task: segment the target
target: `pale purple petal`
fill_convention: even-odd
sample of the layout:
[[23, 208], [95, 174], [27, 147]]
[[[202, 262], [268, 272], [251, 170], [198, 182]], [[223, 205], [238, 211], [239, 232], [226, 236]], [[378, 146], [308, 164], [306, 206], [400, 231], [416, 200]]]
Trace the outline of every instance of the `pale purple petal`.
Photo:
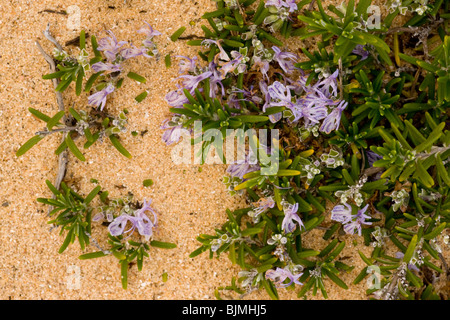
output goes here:
[[114, 90], [114, 86], [110, 84], [107, 87], [100, 91], [88, 97], [88, 103], [91, 105], [96, 106], [100, 106], [100, 110], [104, 110], [103, 109], [106, 103], [106, 101], [108, 94], [111, 94]]
[[113, 221], [109, 224], [108, 229], [111, 235], [114, 236], [119, 236], [123, 234], [124, 232], [125, 227], [128, 221], [130, 216], [126, 214], [125, 214], [118, 217]]
[[153, 28], [148, 22], [144, 21], [144, 22], [148, 25], [141, 28], [137, 31], [137, 33], [141, 33], [146, 35], [146, 37], [151, 39], [152, 38], [155, 36], [161, 35], [161, 33]]
[[352, 216], [352, 209], [350, 205], [348, 204], [344, 204], [346, 205], [338, 205], [333, 208], [331, 212], [332, 213], [331, 218], [333, 220], [341, 223], [345, 223], [351, 220]]
[[346, 101], [342, 100], [338, 106], [332, 110], [332, 111], [325, 119], [322, 124], [320, 128], [320, 131], [330, 134], [333, 130], [337, 130], [339, 127], [343, 110], [347, 107], [348, 103]]
[[274, 46], [271, 48], [274, 50], [275, 54], [273, 59], [278, 62], [278, 63], [285, 73], [289, 74], [293, 72], [296, 68], [295, 69], [294, 63], [297, 62], [298, 58], [295, 54], [288, 52], [282, 52], [278, 47]]

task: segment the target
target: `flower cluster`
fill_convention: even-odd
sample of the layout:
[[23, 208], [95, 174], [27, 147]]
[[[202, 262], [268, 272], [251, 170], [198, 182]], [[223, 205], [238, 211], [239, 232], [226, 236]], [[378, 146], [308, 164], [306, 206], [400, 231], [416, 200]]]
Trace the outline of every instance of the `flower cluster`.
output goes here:
[[[205, 37], [187, 42], [200, 48], [199, 57], [174, 56], [180, 60], [176, 85], [166, 96], [172, 116], [163, 123], [163, 140], [167, 145], [177, 143], [183, 130], [194, 133], [193, 143], [204, 156], [213, 145], [218, 151], [216, 142], [229, 137], [229, 130], [247, 132], [249, 149], [243, 158], [229, 162], [223, 182], [232, 195], [243, 196], [248, 207], [227, 212], [228, 219], [214, 235], [201, 235], [197, 238], [201, 245], [190, 257], [208, 250], [211, 258], [226, 253], [232, 262], [242, 268], [239, 279], [244, 291], [234, 281], [226, 288], [243, 295], [263, 286], [271, 298], [278, 299], [277, 288], [299, 287], [298, 297], [304, 297], [311, 288], [314, 296], [319, 290], [326, 299], [325, 277], [344, 289], [348, 287], [339, 277], [340, 271], [349, 272], [353, 269], [337, 257], [346, 245], [343, 237], [336, 237], [334, 233], [362, 236], [364, 245], [373, 247], [371, 258], [360, 255], [367, 264], [354, 281], [358, 283], [372, 271], [395, 270], [395, 274], [381, 272], [383, 289], [373, 295], [382, 299], [402, 297], [413, 299], [423, 292], [422, 282], [409, 273], [406, 262], [419, 258], [421, 268], [441, 269], [431, 263], [425, 252], [436, 258], [441, 249], [438, 236], [448, 227], [448, 201], [450, 141], [446, 124], [448, 116], [445, 110], [449, 99], [444, 85], [436, 89], [435, 83], [447, 84], [450, 38], [437, 30], [445, 19], [437, 13], [447, 12], [442, 2], [430, 3], [418, 0], [389, 2], [390, 9], [384, 21], [369, 1], [353, 1], [329, 7], [330, 15], [321, 1], [261, 0], [250, 8], [255, 1], [227, 1], [218, 1], [216, 11], [204, 15], [211, 28], [203, 26]], [[325, 248], [306, 249], [301, 242], [331, 214], [332, 227], [324, 227], [323, 240], [331, 240]], [[293, 35], [303, 39], [321, 37], [314, 52], [304, 48], [293, 52], [283, 39]], [[431, 51], [422, 36], [413, 56], [406, 55], [410, 33], [435, 35], [436, 44]], [[413, 16], [401, 33], [390, 28], [395, 18], [404, 13], [404, 6]], [[391, 257], [387, 250], [392, 244], [399, 248], [404, 258]], [[424, 299], [434, 297], [431, 284], [427, 286]], [[202, 122], [202, 132], [195, 130], [196, 121]], [[259, 138], [248, 133], [260, 130]], [[329, 202], [334, 203], [332, 210], [328, 210]], [[398, 277], [402, 285], [394, 286]], [[422, 53], [427, 61], [420, 60]]]
[[368, 208], [368, 204], [361, 209], [357, 210], [357, 213], [353, 213], [353, 209], [351, 205], [347, 204], [342, 205], [338, 205], [333, 208], [331, 212], [331, 219], [335, 221], [339, 222], [343, 225], [344, 231], [348, 234], [353, 234], [357, 233], [360, 237], [361, 235], [362, 225], [371, 225], [371, 222], [366, 221], [366, 219], [371, 219], [371, 217], [365, 214]]
[[118, 87], [119, 77], [124, 68], [123, 63], [128, 60], [139, 56], [143, 56], [148, 58], [153, 57], [158, 54], [157, 45], [153, 42], [153, 38], [161, 34], [160, 32], [155, 30], [146, 21], [146, 26], [141, 28], [136, 32], [146, 35], [146, 39], [142, 41], [142, 46], [139, 48], [126, 41], [118, 41], [113, 32], [109, 30], [105, 31], [110, 35], [99, 40], [97, 50], [103, 53], [105, 58], [95, 63], [91, 66], [92, 70], [96, 73], [100, 73], [110, 78], [102, 84], [103, 89], [89, 96], [88, 100], [89, 104], [95, 107], [99, 107], [102, 111], [105, 106], [107, 98]]

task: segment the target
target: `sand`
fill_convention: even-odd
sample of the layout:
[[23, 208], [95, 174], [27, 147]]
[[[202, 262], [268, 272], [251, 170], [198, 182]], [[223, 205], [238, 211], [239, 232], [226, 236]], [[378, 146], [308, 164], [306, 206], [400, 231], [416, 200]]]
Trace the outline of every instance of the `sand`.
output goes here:
[[[229, 196], [221, 180], [226, 168], [222, 165], [207, 165], [199, 172], [197, 165], [181, 166], [173, 164], [170, 159], [171, 148], [162, 143], [160, 125], [170, 115], [164, 98], [167, 92], [175, 88], [173, 80], [177, 75], [178, 67], [166, 68], [163, 59], [166, 54], [195, 56], [197, 50], [180, 41], [173, 43], [167, 38], [180, 26], [187, 26], [186, 34], [201, 34], [201, 15], [215, 7], [211, 0], [161, 0], [71, 1], [49, 0], [41, 1], [5, 0], [0, 3], [0, 117], [1, 154], [0, 176], [0, 299], [24, 300], [35, 299], [134, 299], [183, 300], [214, 299], [214, 289], [227, 285], [240, 269], [224, 257], [210, 260], [207, 253], [192, 259], [188, 255], [200, 245], [195, 238], [202, 233], [211, 233], [226, 220], [225, 210], [245, 207], [243, 198]], [[159, 224], [154, 239], [177, 243], [177, 249], [168, 250], [153, 248], [140, 273], [135, 266], [130, 269], [128, 290], [121, 289], [120, 268], [116, 258], [110, 257], [86, 261], [78, 260], [80, 254], [95, 251], [94, 247], [88, 247], [83, 253], [77, 244], [71, 246], [62, 254], [57, 254], [63, 238], [47, 224], [47, 207], [36, 202], [36, 198], [52, 196], [44, 183], [46, 179], [54, 181], [59, 159], [53, 154], [60, 141], [60, 135], [48, 137], [19, 159], [14, 155], [19, 147], [36, 132], [43, 129], [43, 123], [32, 117], [27, 108], [32, 107], [48, 114], [57, 113], [57, 106], [51, 81], [41, 79], [48, 71], [48, 66], [35, 45], [37, 39], [48, 53], [53, 47], [43, 36], [42, 32], [50, 22], [50, 32], [62, 44], [78, 35], [81, 28], [100, 38], [105, 30], [112, 30], [119, 40], [131, 40], [137, 44], [143, 37], [135, 32], [144, 25], [145, 20], [164, 34], [155, 39], [161, 53], [162, 60], [140, 58], [128, 64], [129, 70], [137, 71], [148, 79], [145, 85], [126, 80], [123, 89], [114, 94], [109, 106], [110, 113], [117, 113], [125, 107], [129, 110], [128, 132], [121, 135], [123, 143], [134, 157], [130, 160], [122, 156], [107, 142], [97, 144], [84, 152], [87, 162], [81, 162], [70, 155], [66, 181], [75, 185], [80, 193], [87, 194], [95, 185], [89, 180], [96, 179], [104, 190], [108, 190], [111, 197], [120, 197], [131, 191], [137, 200], [152, 199], [154, 209], [158, 211]], [[356, 237], [343, 237], [348, 245], [341, 254], [355, 269], [341, 278], [350, 284], [364, 265], [357, 255], [357, 249], [369, 255], [372, 249], [361, 245], [362, 239]], [[329, 281], [325, 281], [330, 299], [365, 299], [365, 281], [344, 291]], [[65, 106], [87, 107], [87, 94], [76, 97], [71, 86], [64, 94]], [[313, 231], [304, 245], [312, 244], [317, 237], [323, 246], [322, 231]], [[143, 90], [149, 90], [149, 96], [140, 105], [132, 99]], [[296, 299], [296, 292], [280, 290], [280, 299]], [[250, 294], [244, 299], [268, 299], [267, 295], [263, 291]], [[151, 178], [155, 184], [144, 188], [142, 181]], [[131, 131], [142, 132], [147, 130], [146, 134], [133, 137]], [[80, 25], [75, 24], [78, 11], [81, 17]], [[322, 299], [320, 294], [307, 298]], [[164, 272], [168, 275], [167, 281], [163, 281]], [[357, 239], [357, 248], [352, 244]]]

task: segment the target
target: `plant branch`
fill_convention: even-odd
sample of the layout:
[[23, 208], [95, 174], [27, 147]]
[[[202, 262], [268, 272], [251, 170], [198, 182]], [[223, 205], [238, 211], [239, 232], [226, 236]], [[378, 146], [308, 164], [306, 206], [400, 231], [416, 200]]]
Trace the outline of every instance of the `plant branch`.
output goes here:
[[72, 126], [68, 126], [66, 127], [50, 130], [39, 131], [34, 134], [44, 136], [49, 135], [54, 133], [63, 132], [69, 132], [75, 130], [77, 130], [78, 127]]
[[[67, 150], [60, 153], [58, 161], [58, 170], [54, 186], [59, 190], [61, 183], [65, 176], [67, 169], [68, 158], [68, 154]], [[50, 73], [56, 72], [56, 66], [55, 62], [51, 56], [47, 54], [38, 41], [35, 42], [41, 54], [49, 65]], [[45, 37], [54, 44], [59, 50], [63, 50], [61, 46], [51, 35], [49, 31], [49, 23], [47, 29], [43, 32]], [[59, 111], [65, 111], [64, 103], [63, 98], [61, 93], [55, 90], [56, 98], [57, 103]], [[59, 79], [56, 78], [52, 80], [55, 89], [59, 83]], [[49, 205], [48, 216], [53, 209], [53, 207]], [[65, 133], [62, 138], [62, 142], [66, 137]], [[63, 121], [65, 124], [66, 116], [64, 116]], [[51, 198], [55, 199], [54, 194]]]

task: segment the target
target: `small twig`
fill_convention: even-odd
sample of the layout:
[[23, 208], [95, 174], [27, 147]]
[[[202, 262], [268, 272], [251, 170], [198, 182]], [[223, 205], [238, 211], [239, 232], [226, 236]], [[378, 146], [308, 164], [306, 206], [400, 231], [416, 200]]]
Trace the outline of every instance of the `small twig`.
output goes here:
[[59, 11], [58, 11], [51, 9], [44, 9], [44, 10], [37, 12], [40, 13], [52, 13], [56, 14], [67, 15], [67, 12], [63, 10]]
[[58, 50], [63, 51], [63, 49], [62, 47], [55, 38], [51, 35], [49, 31], [50, 25], [50, 23], [47, 24], [47, 29], [44, 31], [43, 32], [44, 36], [56, 46]]
[[[54, 186], [59, 190], [61, 183], [65, 176], [67, 169], [68, 158], [68, 154], [67, 150], [65, 150], [59, 154], [58, 165], [58, 170]], [[50, 72], [52, 73], [56, 72], [56, 66], [55, 62], [51, 56], [47, 54], [37, 40], [36, 44], [40, 52], [49, 65]], [[61, 46], [51, 35], [49, 31], [49, 23], [47, 29], [43, 32], [45, 37], [54, 44], [59, 50], [63, 50]], [[63, 98], [61, 92], [55, 91], [57, 103], [59, 111], [65, 111], [64, 103]], [[59, 85], [59, 81], [56, 77], [52, 81], [55, 88]], [[48, 216], [53, 209], [53, 207], [49, 205]], [[63, 123], [67, 122], [66, 121], [66, 116], [63, 117]], [[64, 141], [66, 137], [65, 133], [62, 138], [62, 141]], [[55, 200], [55, 194], [51, 197]]]
[[[56, 72], [56, 66], [55, 62], [51, 56], [46, 53], [38, 41], [36, 41], [36, 44], [40, 52], [49, 65], [50, 71], [52, 73]], [[58, 107], [59, 111], [63, 111], [65, 110], [64, 106], [63, 99], [61, 92], [59, 92], [55, 91], [57, 102]], [[57, 87], [59, 83], [59, 79], [55, 77], [52, 81], [55, 88]]]
[[68, 132], [79, 129], [77, 128], [79, 127], [72, 126], [69, 126], [61, 128], [51, 130], [39, 131], [35, 133], [35, 135], [39, 135], [44, 136], [49, 135], [54, 133], [63, 132]]

